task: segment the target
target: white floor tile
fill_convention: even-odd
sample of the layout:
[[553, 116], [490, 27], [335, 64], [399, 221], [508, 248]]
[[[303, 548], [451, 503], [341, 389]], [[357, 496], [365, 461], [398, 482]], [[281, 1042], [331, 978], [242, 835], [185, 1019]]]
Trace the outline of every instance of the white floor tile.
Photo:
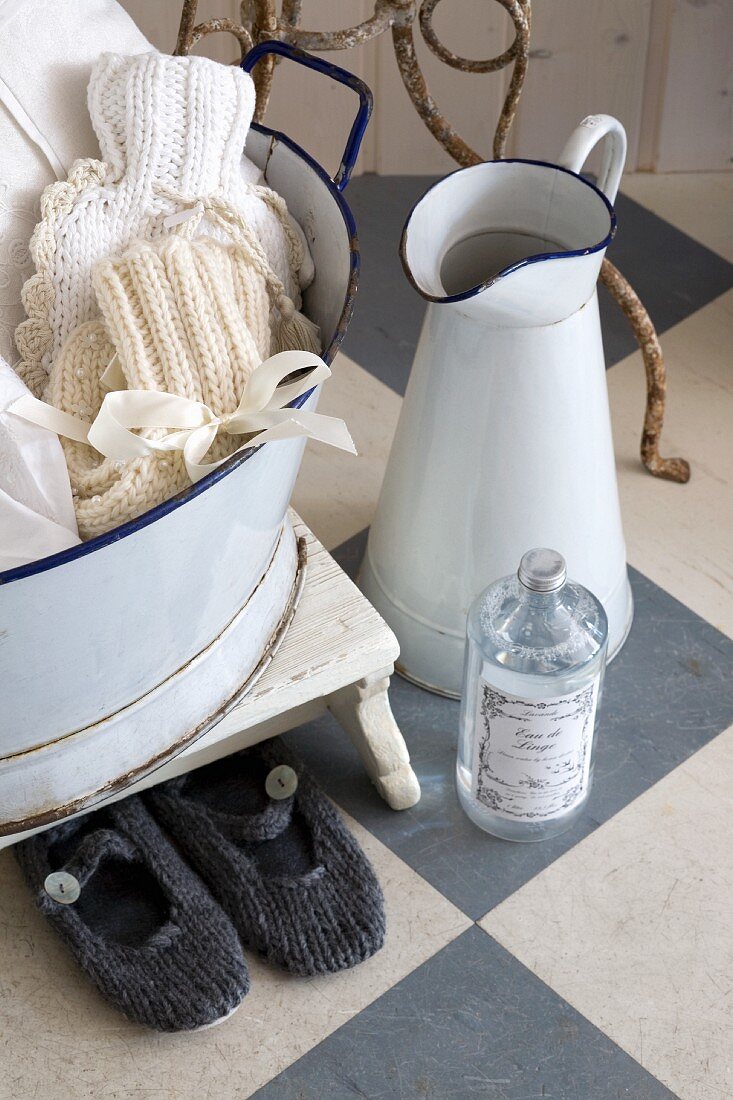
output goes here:
[[324, 386], [318, 411], [345, 418], [359, 452], [357, 457], [316, 443], [308, 443], [293, 497], [293, 506], [327, 549], [332, 549], [370, 524], [375, 510], [385, 467], [401, 406], [401, 397], [341, 353], [333, 364], [333, 375]]
[[730, 918], [733, 893], [733, 727], [714, 740], [486, 916], [480, 925], [564, 998], [684, 1100], [728, 1100], [733, 1080], [733, 925]]
[[719, 629], [733, 635], [733, 378], [730, 345], [733, 322], [733, 291], [722, 296], [663, 335], [662, 342], [668, 374], [667, 407], [661, 450], [664, 457], [681, 456], [691, 462], [691, 481], [685, 486], [651, 477], [640, 463], [639, 449], [645, 398], [644, 369], [640, 353], [635, 353], [609, 370], [608, 378], [621, 501], [628, 557], [632, 565]]

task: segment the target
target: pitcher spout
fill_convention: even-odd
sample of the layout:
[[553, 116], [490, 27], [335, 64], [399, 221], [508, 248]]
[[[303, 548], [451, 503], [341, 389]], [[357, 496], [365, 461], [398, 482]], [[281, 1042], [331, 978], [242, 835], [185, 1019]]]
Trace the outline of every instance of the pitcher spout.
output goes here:
[[[566, 319], [588, 301], [592, 296], [605, 252], [615, 232], [616, 220], [612, 204], [625, 149], [625, 137], [619, 123], [604, 116], [590, 116], [576, 129], [563, 155], [568, 165], [524, 160], [489, 161], [455, 172], [434, 185], [415, 206], [404, 228], [400, 252], [406, 275], [418, 292], [430, 302], [457, 305], [462, 312], [495, 327], [542, 326]], [[612, 137], [603, 179], [612, 197], [573, 170], [584, 144], [607, 133]], [[585, 134], [600, 126], [601, 133]]]

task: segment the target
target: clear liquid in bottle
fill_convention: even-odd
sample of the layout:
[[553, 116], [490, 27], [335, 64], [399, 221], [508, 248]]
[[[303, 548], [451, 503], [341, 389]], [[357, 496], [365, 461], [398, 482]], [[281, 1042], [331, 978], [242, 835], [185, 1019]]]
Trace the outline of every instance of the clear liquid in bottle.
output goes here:
[[469, 609], [457, 765], [457, 791], [463, 809], [477, 826], [501, 838], [519, 841], [543, 840], [567, 830], [580, 815], [591, 790], [594, 742], [607, 647], [608, 626], [604, 609], [595, 596], [582, 586], [567, 579], [564, 558], [554, 550], [536, 549], [524, 554], [517, 573], [490, 584]]

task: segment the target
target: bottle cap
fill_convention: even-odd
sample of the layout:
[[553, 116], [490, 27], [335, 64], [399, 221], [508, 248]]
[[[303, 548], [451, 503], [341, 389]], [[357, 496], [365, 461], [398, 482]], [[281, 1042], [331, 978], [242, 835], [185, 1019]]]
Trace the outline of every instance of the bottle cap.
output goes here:
[[534, 548], [525, 553], [521, 559], [517, 575], [520, 582], [528, 590], [540, 593], [546, 593], [558, 590], [565, 584], [567, 577], [565, 558], [558, 552], [547, 548]]

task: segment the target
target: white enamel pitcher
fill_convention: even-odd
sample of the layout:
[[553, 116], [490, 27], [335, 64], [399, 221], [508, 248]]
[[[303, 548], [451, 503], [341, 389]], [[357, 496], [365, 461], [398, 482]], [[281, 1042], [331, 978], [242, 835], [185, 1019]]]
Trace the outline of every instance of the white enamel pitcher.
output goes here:
[[[609, 656], [616, 653], [627, 636], [633, 614], [617, 488], [596, 285], [604, 253], [615, 232], [614, 202], [625, 160], [626, 136], [620, 122], [604, 114], [587, 117], [573, 132], [557, 164], [520, 160], [489, 161], [455, 172], [432, 187], [413, 209], [403, 232], [401, 255], [408, 279], [429, 303], [362, 568], [362, 589], [397, 634], [402, 649], [400, 671], [417, 683], [452, 697], [460, 694], [466, 615], [471, 601], [489, 582], [516, 569], [523, 552], [535, 546], [550, 546], [565, 555], [569, 576], [587, 586], [603, 603], [610, 623]], [[605, 139], [598, 187], [578, 175], [587, 156], [600, 139]]]

